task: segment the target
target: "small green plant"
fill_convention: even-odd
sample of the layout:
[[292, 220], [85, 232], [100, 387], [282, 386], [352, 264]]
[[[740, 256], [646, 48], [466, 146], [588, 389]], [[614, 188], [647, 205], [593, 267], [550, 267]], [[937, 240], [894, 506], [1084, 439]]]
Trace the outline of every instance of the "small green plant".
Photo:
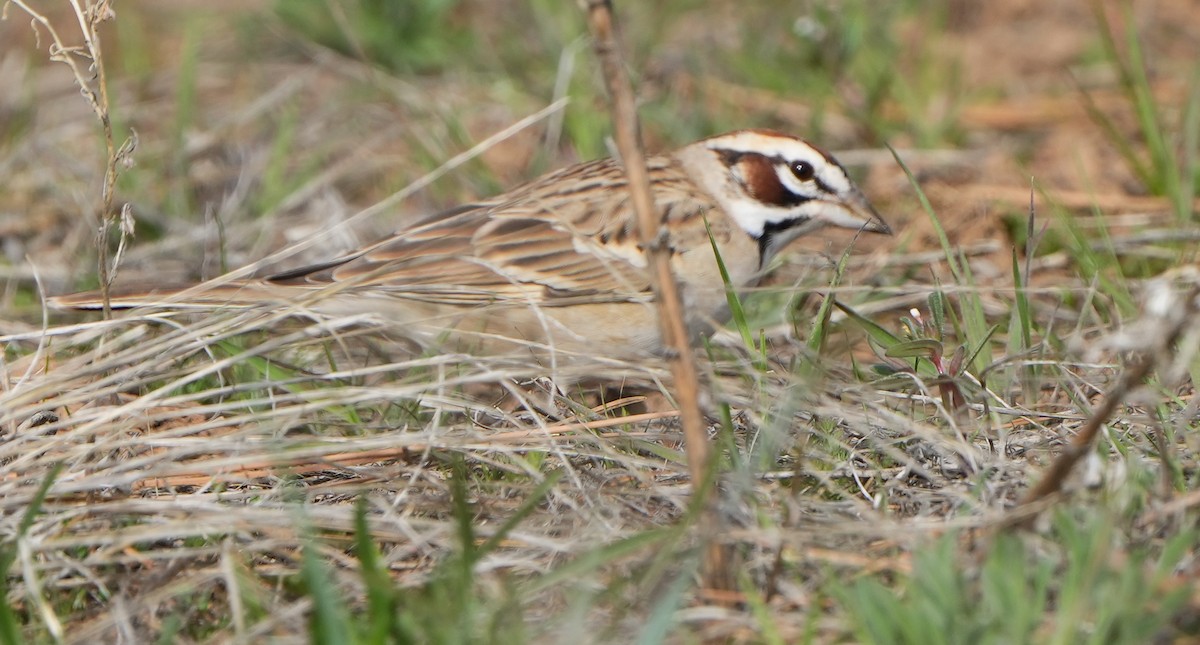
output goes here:
[[994, 325], [975, 348], [963, 343], [950, 349], [945, 331], [947, 316], [945, 295], [939, 290], [929, 295], [927, 305], [931, 316], [926, 319], [916, 307], [910, 311], [910, 316], [901, 317], [902, 333], [898, 336], [862, 316], [849, 307], [839, 303], [834, 303], [867, 331], [871, 344], [883, 362], [875, 366], [876, 372], [886, 377], [904, 373], [917, 377], [938, 389], [946, 410], [953, 412], [965, 411], [970, 398], [968, 392], [978, 390], [978, 381], [968, 374], [968, 370], [981, 350], [987, 346], [998, 327]]

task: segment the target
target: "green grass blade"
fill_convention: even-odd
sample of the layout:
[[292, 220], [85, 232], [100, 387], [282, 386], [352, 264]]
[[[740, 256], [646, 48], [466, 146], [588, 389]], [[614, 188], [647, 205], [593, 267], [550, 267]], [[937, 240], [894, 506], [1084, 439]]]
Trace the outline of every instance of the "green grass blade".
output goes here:
[[768, 367], [766, 362], [762, 355], [755, 353], [756, 344], [749, 326], [745, 310], [738, 294], [732, 283], [726, 266], [712, 232], [710, 224], [706, 215], [704, 221], [706, 231], [725, 290], [726, 299], [730, 310], [731, 320], [739, 333], [747, 350], [755, 354], [754, 359], [755, 368], [764, 372]]
[[1016, 307], [1018, 334], [1014, 336], [1010, 330], [1010, 337], [1016, 337], [1020, 339], [1020, 346], [1012, 349], [1024, 350], [1032, 347], [1032, 317], [1029, 300], [1016, 249], [1012, 247], [1012, 272], [1014, 287], [1014, 296]]
[[885, 349], [887, 349], [902, 342], [902, 339], [898, 337], [888, 330], [866, 317], [858, 313], [852, 308], [838, 301], [834, 300], [834, 305], [862, 328], [868, 335], [873, 340]]
[[51, 487], [63, 469], [63, 463], [57, 462], [51, 467], [31, 499], [18, 525], [15, 537], [10, 541], [0, 546], [0, 640], [6, 645], [20, 645], [26, 642], [21, 633], [21, 623], [9, 602], [8, 575], [18, 556], [18, 548], [16, 542], [26, 536], [34, 521], [40, 512]]
[[1150, 166], [1141, 157], [1135, 149], [1127, 136], [1120, 129], [1112, 119], [1097, 106], [1092, 96], [1077, 80], [1072, 77], [1078, 91], [1083, 100], [1083, 106], [1090, 119], [1101, 127], [1108, 141], [1117, 148], [1118, 153], [1143, 186], [1150, 187], [1155, 183], [1154, 174]]
[[1137, 120], [1154, 166], [1155, 175], [1154, 182], [1150, 187], [1152, 192], [1174, 198], [1179, 192], [1179, 169], [1174, 162], [1174, 157], [1167, 143], [1159, 114], [1160, 110], [1154, 98], [1143, 56], [1141, 44], [1134, 26], [1136, 23], [1127, 5], [1122, 8], [1127, 29], [1126, 40], [1126, 49], [1130, 58], [1126, 76], [1130, 82], [1129, 88], [1136, 111]]
[[991, 339], [1001, 326], [993, 325], [984, 333], [981, 339], [972, 352], [968, 356], [964, 363], [966, 365], [971, 364], [980, 358], [984, 349], [987, 347]]
[[467, 577], [477, 558], [476, 538], [473, 522], [473, 513], [468, 502], [469, 496], [467, 485], [469, 470], [461, 453], [454, 453], [452, 460], [452, 466], [449, 484], [451, 493], [453, 514], [461, 551], [460, 556], [463, 572]]
[[829, 285], [829, 293], [822, 301], [812, 326], [807, 343], [807, 347], [813, 357], [817, 356], [824, 344], [828, 331], [830, 318], [836, 299], [835, 295], [846, 269], [850, 255], [851, 243], [843, 252], [835, 269], [834, 274]]
[[364, 494], [355, 503], [355, 553], [361, 566], [361, 572], [366, 594], [366, 631], [364, 642], [371, 645], [382, 645], [387, 642], [389, 636], [399, 639], [396, 631], [399, 626], [395, 623], [396, 611], [396, 591], [381, 560], [381, 555], [371, 535], [367, 520], [367, 499]]
[[924, 211], [929, 218], [932, 224], [948, 264], [957, 281], [961, 284], [965, 282], [957, 260], [957, 254], [948, 237], [927, 196], [919, 184], [915, 176], [893, 147], [886, 145], [889, 151], [906, 176], [910, 186], [912, 186]]
[[357, 643], [348, 612], [342, 604], [338, 595], [337, 586], [323, 559], [319, 556], [310, 536], [302, 548], [301, 576], [312, 602], [312, 612], [310, 618], [310, 635], [312, 642], [321, 645], [350, 645]]

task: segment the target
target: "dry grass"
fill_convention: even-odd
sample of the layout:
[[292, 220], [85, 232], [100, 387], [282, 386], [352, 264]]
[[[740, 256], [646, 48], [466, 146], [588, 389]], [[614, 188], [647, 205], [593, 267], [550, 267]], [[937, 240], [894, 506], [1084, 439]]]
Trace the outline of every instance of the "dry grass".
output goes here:
[[[959, 572], [970, 582], [960, 601], [982, 617], [989, 609], [990, 554], [1001, 553], [1010, 527], [1028, 518], [1017, 576], [1045, 565], [1053, 574], [1051, 600], [1032, 611], [1036, 640], [1067, 642], [1113, 617], [1153, 617], [1145, 632], [1167, 639], [1196, 636], [1197, 411], [1194, 273], [1174, 266], [1194, 260], [1195, 225], [1172, 214], [1172, 200], [1131, 191], [1132, 177], [1074, 94], [1052, 92], [1063, 66], [1076, 63], [1089, 38], [1084, 4], [1059, 2], [1035, 19], [1025, 1], [1009, 0], [985, 9], [959, 9], [938, 42], [958, 48], [968, 84], [988, 77], [1000, 101], [973, 86], [956, 117], [967, 152], [920, 149], [900, 153], [931, 200], [935, 218], [923, 213], [902, 170], [882, 148], [848, 155], [900, 234], [896, 240], [862, 240], [838, 268], [848, 237], [798, 246], [776, 282], [796, 288], [760, 294], [766, 359], [727, 333], [709, 352], [713, 448], [720, 454], [716, 506], [727, 529], [713, 535], [692, 495], [678, 419], [661, 401], [642, 414], [576, 391], [550, 417], [542, 371], [516, 360], [408, 355], [370, 318], [324, 319], [264, 309], [190, 317], [160, 311], [83, 324], [41, 311], [36, 291], [65, 292], [93, 270], [91, 213], [103, 178], [94, 126], [64, 70], [42, 64], [23, 24], [0, 23], [0, 39], [27, 45], [0, 50], [0, 86], [27, 88], [24, 101], [0, 98], [0, 234], [17, 255], [8, 266], [0, 368], [0, 521], [10, 614], [27, 640], [81, 642], [321, 640], [324, 611], [336, 606], [354, 627], [371, 628], [378, 587], [356, 538], [359, 500], [400, 614], [421, 641], [655, 641], [655, 637], [746, 642], [850, 641], [871, 639], [866, 582], [881, 580], [905, 603], [933, 595], [921, 576]], [[543, 95], [490, 86], [471, 74], [392, 75], [307, 44], [264, 17], [269, 43], [241, 59], [234, 29], [171, 24], [194, 7], [131, 7], [117, 19], [143, 20], [164, 33], [138, 45], [133, 32], [110, 32], [114, 108], [142, 143], [116, 199], [130, 201], [144, 231], [125, 252], [119, 280], [195, 281], [246, 265], [291, 264], [326, 256], [387, 230], [414, 213], [483, 193], [573, 157], [562, 119], [520, 121], [550, 103]], [[645, 101], [680, 97], [713, 115], [736, 114], [743, 124], [807, 128], [818, 101], [695, 72], [674, 59], [699, 34], [722, 36], [734, 3], [717, 3], [708, 13], [684, 12], [646, 60]], [[813, 325], [830, 297], [900, 338], [904, 316], [933, 317], [929, 294], [945, 294], [945, 348], [979, 346], [989, 325], [1000, 325], [974, 368], [941, 380], [922, 372], [879, 377], [884, 350], [842, 310], [830, 308], [830, 327]], [[1152, 90], [1175, 113], [1185, 112], [1194, 38], [1171, 29], [1177, 2], [1133, 13], [1163, 59]], [[729, 547], [736, 588], [720, 592], [696, 584], [705, 543]], [[1098, 106], [1132, 131], [1136, 118], [1109, 76], [1080, 74]], [[598, 380], [653, 385], [665, 378], [663, 366], [600, 364], [586, 368]], [[864, 146], [861, 118], [825, 105], [830, 145]], [[1093, 433], [1067, 478], [1046, 479], [1083, 428]], [[1135, 598], [1102, 595], [1115, 571], [1145, 582]], [[421, 177], [447, 158], [466, 169], [429, 191]], [[1038, 54], [1010, 46], [1019, 31], [1059, 36]], [[455, 23], [488, 35], [489, 10], [476, 6]], [[1038, 188], [1031, 243], [1025, 237], [1031, 173]], [[894, 26], [910, 42], [928, 34], [908, 18]], [[922, 135], [901, 131], [890, 143], [917, 149]], [[1021, 507], [1030, 490], [1046, 480], [1047, 498]], [[772, 316], [786, 301], [797, 309], [795, 322]], [[572, 110], [594, 95], [576, 90]], [[990, 625], [1016, 624], [1020, 611]], [[941, 234], [961, 255], [942, 251]]]

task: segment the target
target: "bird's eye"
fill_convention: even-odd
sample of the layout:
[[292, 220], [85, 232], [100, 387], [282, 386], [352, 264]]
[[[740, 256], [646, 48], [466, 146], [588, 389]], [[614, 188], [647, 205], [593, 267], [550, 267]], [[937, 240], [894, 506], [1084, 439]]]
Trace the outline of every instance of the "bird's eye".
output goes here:
[[813, 165], [806, 161], [796, 161], [791, 164], [790, 168], [794, 176], [801, 181], [808, 181], [813, 179], [815, 175], [815, 169]]

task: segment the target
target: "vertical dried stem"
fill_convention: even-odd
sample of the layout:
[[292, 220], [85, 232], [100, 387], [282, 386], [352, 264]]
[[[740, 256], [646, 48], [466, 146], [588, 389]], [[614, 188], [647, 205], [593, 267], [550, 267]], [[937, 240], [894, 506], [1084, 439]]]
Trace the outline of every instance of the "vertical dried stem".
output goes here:
[[[611, 102], [615, 138], [627, 179], [632, 202], [638, 219], [640, 244], [647, 254], [651, 283], [658, 309], [660, 330], [669, 358], [685, 441], [693, 492], [698, 498], [707, 498], [713, 486], [708, 474], [709, 462], [709, 445], [704, 418], [700, 410], [698, 377], [685, 320], [680, 292], [671, 269], [667, 233], [663, 219], [654, 203], [646, 161], [641, 144], [634, 94], [623, 65], [615, 33], [614, 18], [610, 0], [588, 0], [586, 6], [595, 49], [601, 63]], [[706, 584], [713, 588], [728, 588], [724, 551], [717, 542], [709, 544], [706, 560]], [[716, 520], [715, 513], [710, 513], [712, 522]]]
[[[111, 317], [109, 291], [116, 269], [115, 263], [110, 262], [108, 236], [114, 222], [121, 218], [121, 250], [125, 245], [125, 240], [132, 232], [132, 216], [127, 208], [119, 210], [114, 207], [115, 187], [122, 163], [127, 163], [136, 145], [136, 132], [117, 149], [110, 116], [107, 80], [99, 34], [99, 23], [116, 18], [109, 0], [91, 1], [69, 0], [78, 22], [84, 43], [82, 47], [67, 46], [46, 16], [34, 10], [23, 0], [10, 0], [12, 4], [30, 16], [35, 33], [40, 37], [39, 26], [50, 36], [49, 60], [66, 64], [71, 70], [83, 96], [101, 123], [106, 153], [106, 163], [98, 214], [97, 247], [97, 267], [105, 318]], [[87, 75], [79, 63], [80, 59], [90, 61]]]

